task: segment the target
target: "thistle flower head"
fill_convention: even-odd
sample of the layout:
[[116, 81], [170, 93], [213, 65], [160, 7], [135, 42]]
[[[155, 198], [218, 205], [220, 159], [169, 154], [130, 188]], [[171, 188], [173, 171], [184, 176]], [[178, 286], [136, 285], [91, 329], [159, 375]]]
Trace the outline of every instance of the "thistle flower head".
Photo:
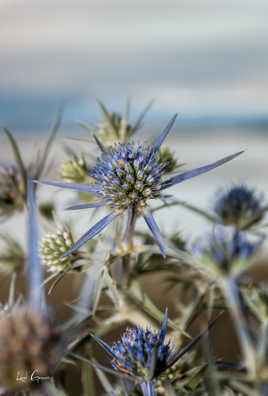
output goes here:
[[165, 344], [165, 338], [167, 329], [168, 311], [166, 310], [160, 331], [145, 330], [140, 327], [134, 326], [126, 330], [123, 334], [111, 347], [98, 337], [92, 335], [95, 340], [106, 350], [111, 357], [111, 364], [116, 371], [141, 379], [141, 381], [150, 381], [160, 376], [160, 374], [174, 366], [201, 338], [217, 320], [218, 316], [214, 318], [206, 329], [198, 334], [184, 347], [176, 353], [174, 353], [175, 347], [171, 344], [170, 340]]
[[49, 234], [44, 237], [41, 241], [40, 246], [40, 255], [42, 262], [46, 267], [49, 272], [55, 272], [67, 270], [70, 270], [78, 258], [77, 252], [75, 252], [65, 257], [62, 257], [62, 254], [74, 244], [73, 239], [71, 231], [68, 229], [58, 232], [54, 234]]
[[24, 189], [23, 184], [18, 171], [15, 166], [8, 166], [0, 164], [0, 216], [7, 217], [17, 211], [22, 211], [24, 207]]
[[11, 314], [1, 315], [0, 320], [0, 382], [3, 387], [8, 390], [13, 390], [22, 384], [16, 380], [18, 373], [28, 374], [26, 380], [25, 387], [30, 386], [32, 372], [35, 371], [40, 376], [48, 376], [52, 373], [59, 358], [60, 348], [60, 335], [51, 325], [46, 319], [31, 311], [27, 307], [23, 307], [12, 310]]
[[156, 356], [155, 369], [155, 375], [156, 375], [164, 370], [170, 357], [173, 349], [169, 342], [165, 344], [161, 337], [161, 332], [152, 331], [148, 329], [144, 330], [138, 327], [133, 327], [126, 330], [118, 341], [117, 341], [111, 346], [115, 357], [112, 359], [111, 363], [114, 369], [121, 372], [134, 375], [143, 378], [148, 378], [150, 374], [150, 370], [152, 366], [153, 362]]
[[[94, 135], [95, 140], [98, 146], [101, 151], [101, 155], [89, 175], [95, 180], [95, 183], [90, 184], [47, 182], [40, 183], [94, 194], [101, 201], [85, 204], [75, 205], [68, 208], [73, 210], [90, 208], [104, 206], [110, 207], [111, 212], [92, 227], [69, 249], [65, 252], [63, 256], [71, 253], [99, 233], [114, 220], [117, 216], [125, 211], [128, 211], [128, 226], [133, 224], [134, 212], [142, 215], [154, 238], [160, 249], [163, 256], [165, 256], [165, 250], [164, 243], [160, 230], [147, 206], [148, 200], [152, 199], [161, 198], [165, 199], [171, 196], [163, 195], [163, 190], [188, 179], [209, 171], [233, 159], [242, 153], [242, 151], [223, 158], [213, 163], [188, 171], [179, 174], [167, 179], [164, 178], [165, 170], [169, 161], [162, 162], [159, 155], [159, 150], [163, 142], [167, 136], [175, 121], [176, 114], [169, 122], [165, 129], [152, 146], [148, 145], [136, 144], [134, 142], [124, 143], [116, 143], [107, 149], [103, 145], [99, 139]], [[128, 235], [128, 228], [125, 234]]]
[[160, 159], [158, 154], [153, 152], [152, 148], [148, 146], [137, 145], [133, 142], [128, 144], [118, 143], [110, 147], [107, 151], [103, 152], [101, 157], [97, 159], [97, 162], [90, 174], [96, 181], [95, 187], [96, 195], [101, 199], [107, 201], [112, 208], [122, 210], [128, 209], [130, 206], [139, 208], [143, 208], [146, 204], [147, 200], [157, 198], [161, 195], [161, 181], [167, 162], [160, 164]]
[[262, 241], [252, 241], [246, 238], [244, 234], [235, 230], [222, 230], [220, 226], [214, 234], [209, 234], [207, 238], [202, 242], [194, 245], [193, 251], [200, 256], [216, 264], [219, 268], [225, 272], [229, 272], [233, 264], [239, 262], [244, 262], [252, 256], [258, 249]]
[[229, 224], [234, 225], [239, 228], [242, 228], [248, 224], [252, 225], [260, 221], [263, 217], [264, 213], [262, 212], [263, 206], [262, 201], [263, 197], [257, 194], [255, 190], [249, 188], [245, 185], [239, 185], [241, 184], [233, 186], [226, 191], [222, 193], [218, 193], [218, 198], [214, 209], [223, 224]]

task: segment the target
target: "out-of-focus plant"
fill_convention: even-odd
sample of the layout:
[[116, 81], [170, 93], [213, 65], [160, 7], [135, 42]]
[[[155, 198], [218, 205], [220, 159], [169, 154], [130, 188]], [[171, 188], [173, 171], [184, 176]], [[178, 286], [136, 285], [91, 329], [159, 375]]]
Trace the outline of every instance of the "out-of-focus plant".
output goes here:
[[25, 254], [20, 244], [10, 236], [4, 235], [0, 235], [0, 240], [2, 240], [3, 244], [1, 248], [0, 259], [0, 272], [7, 274], [10, 274], [18, 272], [23, 268], [26, 260]]
[[130, 101], [127, 102], [125, 112], [123, 116], [118, 113], [114, 112], [109, 112], [105, 105], [101, 102], [103, 101], [97, 100], [100, 110], [102, 114], [103, 118], [99, 123], [98, 127], [92, 127], [82, 122], [78, 123], [91, 134], [96, 134], [102, 143], [108, 146], [112, 145], [116, 142], [120, 142], [125, 143], [142, 127], [144, 118], [151, 107], [153, 102], [150, 102], [141, 113], [133, 125], [129, 123], [130, 109]]
[[11, 132], [4, 125], [3, 130], [9, 141], [14, 155], [15, 165], [8, 165], [0, 164], [0, 216], [6, 218], [18, 211], [22, 211], [27, 205], [27, 181], [29, 178], [38, 179], [43, 175], [47, 164], [47, 159], [61, 123], [62, 115], [62, 108], [60, 108], [55, 122], [52, 128], [48, 139], [43, 151], [39, 153], [37, 159], [32, 163], [26, 165], [26, 164], [23, 160], [19, 146], [16, 141]]

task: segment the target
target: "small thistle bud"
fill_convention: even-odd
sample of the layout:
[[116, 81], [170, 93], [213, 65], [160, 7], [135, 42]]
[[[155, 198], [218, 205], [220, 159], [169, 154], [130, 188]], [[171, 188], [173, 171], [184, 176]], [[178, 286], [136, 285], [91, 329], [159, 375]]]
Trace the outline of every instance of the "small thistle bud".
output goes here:
[[0, 217], [7, 217], [13, 214], [17, 211], [22, 211], [24, 207], [24, 193], [25, 195], [23, 184], [18, 171], [14, 166], [8, 166], [0, 165]]
[[128, 124], [124, 118], [120, 114], [113, 112], [108, 115], [110, 120], [105, 119], [107, 118], [102, 119], [96, 129], [95, 133], [98, 135], [101, 141], [107, 143], [105, 144], [111, 145], [119, 140], [123, 142], [129, 139], [133, 135], [134, 131], [132, 125]]
[[25, 380], [24, 387], [26, 388], [33, 383], [31, 377], [33, 372], [40, 376], [51, 376], [59, 359], [61, 350], [59, 333], [55, 330], [47, 320], [32, 312], [25, 307], [21, 307], [13, 310], [10, 314], [0, 316], [0, 384], [7, 390], [13, 390], [23, 386], [21, 381], [17, 380], [18, 376], [24, 376]]
[[219, 192], [217, 201], [215, 205], [215, 212], [223, 224], [228, 224], [233, 225], [241, 229], [248, 225], [250, 226], [257, 223], [262, 219], [264, 214], [262, 210], [264, 206], [262, 203], [262, 196], [257, 194], [253, 189], [249, 189], [247, 186], [241, 185], [236, 185], [224, 192]]
[[71, 182], [82, 183], [89, 181], [89, 169], [84, 157], [82, 155], [81, 157], [73, 156], [71, 160], [66, 161], [61, 164], [60, 172], [61, 178]]
[[0, 234], [0, 238], [4, 241], [4, 245], [1, 249], [0, 258], [0, 272], [7, 274], [11, 274], [15, 272], [19, 271], [23, 268], [25, 261], [25, 256], [22, 248], [19, 243], [12, 238]]
[[165, 173], [167, 174], [172, 172], [176, 169], [178, 165], [175, 156], [168, 147], [162, 147], [164, 148], [160, 148], [159, 152], [160, 162], [164, 164], [165, 164]]
[[65, 257], [62, 257], [63, 253], [73, 245], [73, 238], [70, 230], [66, 229], [66, 230], [58, 232], [54, 234], [50, 234], [46, 236], [41, 240], [40, 249], [40, 255], [42, 262], [46, 267], [49, 272], [55, 272], [68, 270], [72, 270], [75, 263], [79, 258], [78, 254], [79, 253], [75, 252]]

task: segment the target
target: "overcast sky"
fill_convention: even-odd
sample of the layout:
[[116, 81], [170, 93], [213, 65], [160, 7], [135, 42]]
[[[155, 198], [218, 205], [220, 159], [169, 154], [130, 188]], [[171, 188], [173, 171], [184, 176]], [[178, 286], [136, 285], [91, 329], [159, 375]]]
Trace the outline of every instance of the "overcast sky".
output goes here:
[[218, 113], [229, 114], [267, 113], [268, 95], [268, 22], [268, 0], [227, 0], [223, 1], [207, 0], [126, 0], [0, 0], [0, 122], [18, 129], [32, 128], [45, 129], [55, 114], [57, 104], [62, 99], [66, 100], [66, 124], [78, 119], [86, 121], [97, 118], [95, 98], [100, 97], [113, 110], [121, 110], [128, 95], [133, 98], [134, 114], [154, 97], [156, 101], [151, 117], [168, 116], [176, 110], [186, 116]]

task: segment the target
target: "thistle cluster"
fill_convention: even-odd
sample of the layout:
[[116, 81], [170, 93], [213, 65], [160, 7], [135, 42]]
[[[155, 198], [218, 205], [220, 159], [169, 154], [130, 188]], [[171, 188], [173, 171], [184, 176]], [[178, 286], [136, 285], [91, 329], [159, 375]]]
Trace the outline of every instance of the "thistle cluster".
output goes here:
[[[45, 181], [38, 183], [85, 192], [95, 195], [100, 201], [94, 203], [75, 205], [68, 208], [74, 210], [105, 206], [109, 206], [111, 212], [92, 227], [69, 249], [65, 252], [63, 256], [68, 255], [99, 233], [106, 227], [119, 215], [126, 211], [128, 212], [128, 226], [132, 226], [137, 213], [142, 215], [156, 242], [163, 256], [165, 256], [165, 248], [163, 239], [159, 228], [152, 214], [147, 206], [147, 201], [153, 199], [160, 198], [165, 199], [171, 197], [163, 192], [164, 190], [191, 178], [207, 172], [230, 161], [242, 153], [242, 151], [223, 158], [213, 163], [188, 171], [179, 174], [167, 179], [164, 178], [165, 168], [168, 164], [167, 162], [161, 162], [158, 154], [161, 146], [171, 129], [176, 119], [176, 113], [169, 122], [164, 130], [157, 139], [155, 145], [147, 145], [137, 144], [133, 142], [125, 143], [116, 143], [107, 149], [103, 145], [98, 138], [94, 135], [96, 143], [101, 151], [101, 156], [98, 157], [95, 165], [90, 173], [90, 175], [96, 182], [89, 184], [51, 182]], [[129, 234], [129, 228], [125, 234]]]
[[[84, 157], [69, 150], [69, 159], [62, 164], [60, 171], [62, 181], [39, 181], [44, 162], [40, 160], [29, 168], [24, 166], [15, 141], [6, 129], [6, 133], [12, 143], [17, 160], [17, 168], [2, 166], [0, 174], [0, 200], [8, 195], [11, 207], [17, 208], [17, 197], [21, 197], [22, 206], [27, 207], [27, 255], [13, 238], [3, 237], [5, 243], [0, 254], [0, 270], [11, 275], [10, 293], [1, 308], [0, 323], [0, 392], [32, 391], [31, 373], [35, 371], [42, 377], [54, 377], [38, 385], [38, 393], [50, 394], [69, 393], [69, 386], [61, 379], [67, 376], [67, 364], [82, 360], [83, 364], [77, 366], [74, 375], [81, 374], [80, 393], [91, 394], [95, 392], [92, 373], [93, 368], [106, 393], [121, 396], [140, 395], [147, 396], [227, 394], [234, 395], [266, 395], [268, 354], [267, 350], [268, 304], [267, 285], [254, 280], [249, 268], [254, 269], [256, 255], [265, 248], [265, 224], [261, 223], [267, 209], [260, 194], [244, 185], [238, 184], [218, 195], [212, 214], [181, 200], [167, 201], [172, 197], [166, 194], [167, 189], [225, 164], [239, 156], [241, 151], [191, 170], [181, 170], [171, 151], [162, 146], [176, 120], [176, 114], [153, 143], [130, 140], [141, 124], [144, 114], [133, 124], [129, 123], [128, 108], [124, 116], [109, 111], [99, 102], [104, 120], [92, 131], [99, 153], [92, 156], [95, 162], [89, 165]], [[75, 191], [82, 202], [73, 202], [67, 210], [99, 209], [86, 211], [83, 220], [88, 228], [83, 234], [79, 228], [79, 221], [61, 229], [55, 223], [55, 230], [39, 240], [38, 214], [51, 221], [57, 217], [58, 202], [36, 205], [36, 183]], [[171, 206], [189, 209], [195, 214], [201, 215], [213, 225], [212, 232], [191, 249], [179, 225], [172, 233], [162, 233], [156, 221], [159, 212], [163, 207], [174, 217]], [[218, 360], [216, 347], [213, 354], [210, 350], [208, 332], [222, 313], [230, 318], [239, 344], [233, 361]], [[45, 295], [49, 293], [53, 304], [53, 290], [60, 287], [64, 298], [72, 312], [68, 320], [56, 328], [52, 319], [53, 306], [48, 306]], [[22, 303], [16, 285], [16, 273], [25, 263], [25, 292]], [[99, 343], [109, 356], [109, 363], [102, 365], [95, 360], [94, 340]], [[168, 318], [167, 308], [163, 315], [156, 306], [169, 304], [167, 291], [172, 293], [173, 318]], [[70, 295], [65, 276], [67, 272], [75, 290], [75, 303]], [[17, 381], [18, 373], [27, 373], [25, 385]], [[145, 222], [146, 228], [141, 231], [135, 221], [140, 217]], [[205, 329], [192, 337], [192, 331], [206, 323]], [[45, 160], [54, 135], [54, 131], [43, 154]], [[119, 379], [116, 389], [110, 381], [111, 374]], [[83, 235], [74, 242], [74, 226]], [[109, 226], [114, 231], [103, 237], [102, 232]], [[194, 348], [202, 338], [202, 347], [199, 354]], [[160, 205], [150, 208], [150, 202], [160, 199]], [[101, 216], [93, 224], [91, 214]], [[56, 370], [62, 361], [62, 376]], [[229, 333], [226, 342], [234, 343]], [[109, 340], [110, 331], [118, 333]], [[7, 205], [1, 214], [8, 214]]]

